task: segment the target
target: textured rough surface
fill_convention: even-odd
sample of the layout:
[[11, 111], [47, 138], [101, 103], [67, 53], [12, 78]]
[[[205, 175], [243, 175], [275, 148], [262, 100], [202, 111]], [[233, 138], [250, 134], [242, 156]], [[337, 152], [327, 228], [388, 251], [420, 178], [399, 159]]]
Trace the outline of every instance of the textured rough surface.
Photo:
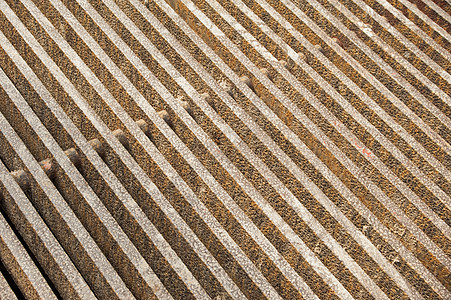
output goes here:
[[0, 0], [0, 252], [1, 256], [0, 297], [107, 299], [338, 299], [451, 299], [451, 68], [450, 41], [451, 5], [441, 0], [145, 0]]

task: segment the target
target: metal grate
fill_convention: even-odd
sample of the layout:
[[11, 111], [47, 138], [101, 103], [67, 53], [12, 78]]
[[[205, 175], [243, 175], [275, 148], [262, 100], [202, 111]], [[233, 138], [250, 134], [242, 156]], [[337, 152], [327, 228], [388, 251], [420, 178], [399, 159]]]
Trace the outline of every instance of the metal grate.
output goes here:
[[451, 4], [440, 0], [145, 0], [0, 0], [0, 298], [57, 299], [194, 299], [372, 299], [451, 299], [451, 63]]

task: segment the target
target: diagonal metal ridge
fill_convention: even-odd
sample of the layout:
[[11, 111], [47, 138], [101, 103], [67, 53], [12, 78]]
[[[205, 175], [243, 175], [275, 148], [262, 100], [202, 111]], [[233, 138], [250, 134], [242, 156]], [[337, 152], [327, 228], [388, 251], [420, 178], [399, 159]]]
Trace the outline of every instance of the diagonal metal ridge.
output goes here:
[[0, 0], [0, 299], [331, 299], [451, 299], [451, 105], [450, 4], [440, 0], [128, 0]]

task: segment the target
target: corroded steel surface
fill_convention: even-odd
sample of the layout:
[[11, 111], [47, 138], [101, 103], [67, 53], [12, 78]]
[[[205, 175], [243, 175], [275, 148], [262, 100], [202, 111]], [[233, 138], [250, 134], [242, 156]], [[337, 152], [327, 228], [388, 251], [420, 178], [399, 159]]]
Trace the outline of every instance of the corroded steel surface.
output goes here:
[[0, 298], [127, 299], [392, 299], [451, 299], [451, 54], [451, 6], [448, 1], [431, 0], [0, 0]]

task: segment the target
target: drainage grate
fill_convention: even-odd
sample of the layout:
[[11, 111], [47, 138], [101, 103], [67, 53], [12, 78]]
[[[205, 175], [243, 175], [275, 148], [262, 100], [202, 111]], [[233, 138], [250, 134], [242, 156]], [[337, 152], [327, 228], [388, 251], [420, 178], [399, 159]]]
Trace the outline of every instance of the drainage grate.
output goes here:
[[450, 5], [446, 1], [372, 0], [145, 0], [0, 0], [0, 289], [0, 298], [165, 299], [295, 299], [300, 298], [389, 299], [449, 299], [451, 289], [451, 145]]

